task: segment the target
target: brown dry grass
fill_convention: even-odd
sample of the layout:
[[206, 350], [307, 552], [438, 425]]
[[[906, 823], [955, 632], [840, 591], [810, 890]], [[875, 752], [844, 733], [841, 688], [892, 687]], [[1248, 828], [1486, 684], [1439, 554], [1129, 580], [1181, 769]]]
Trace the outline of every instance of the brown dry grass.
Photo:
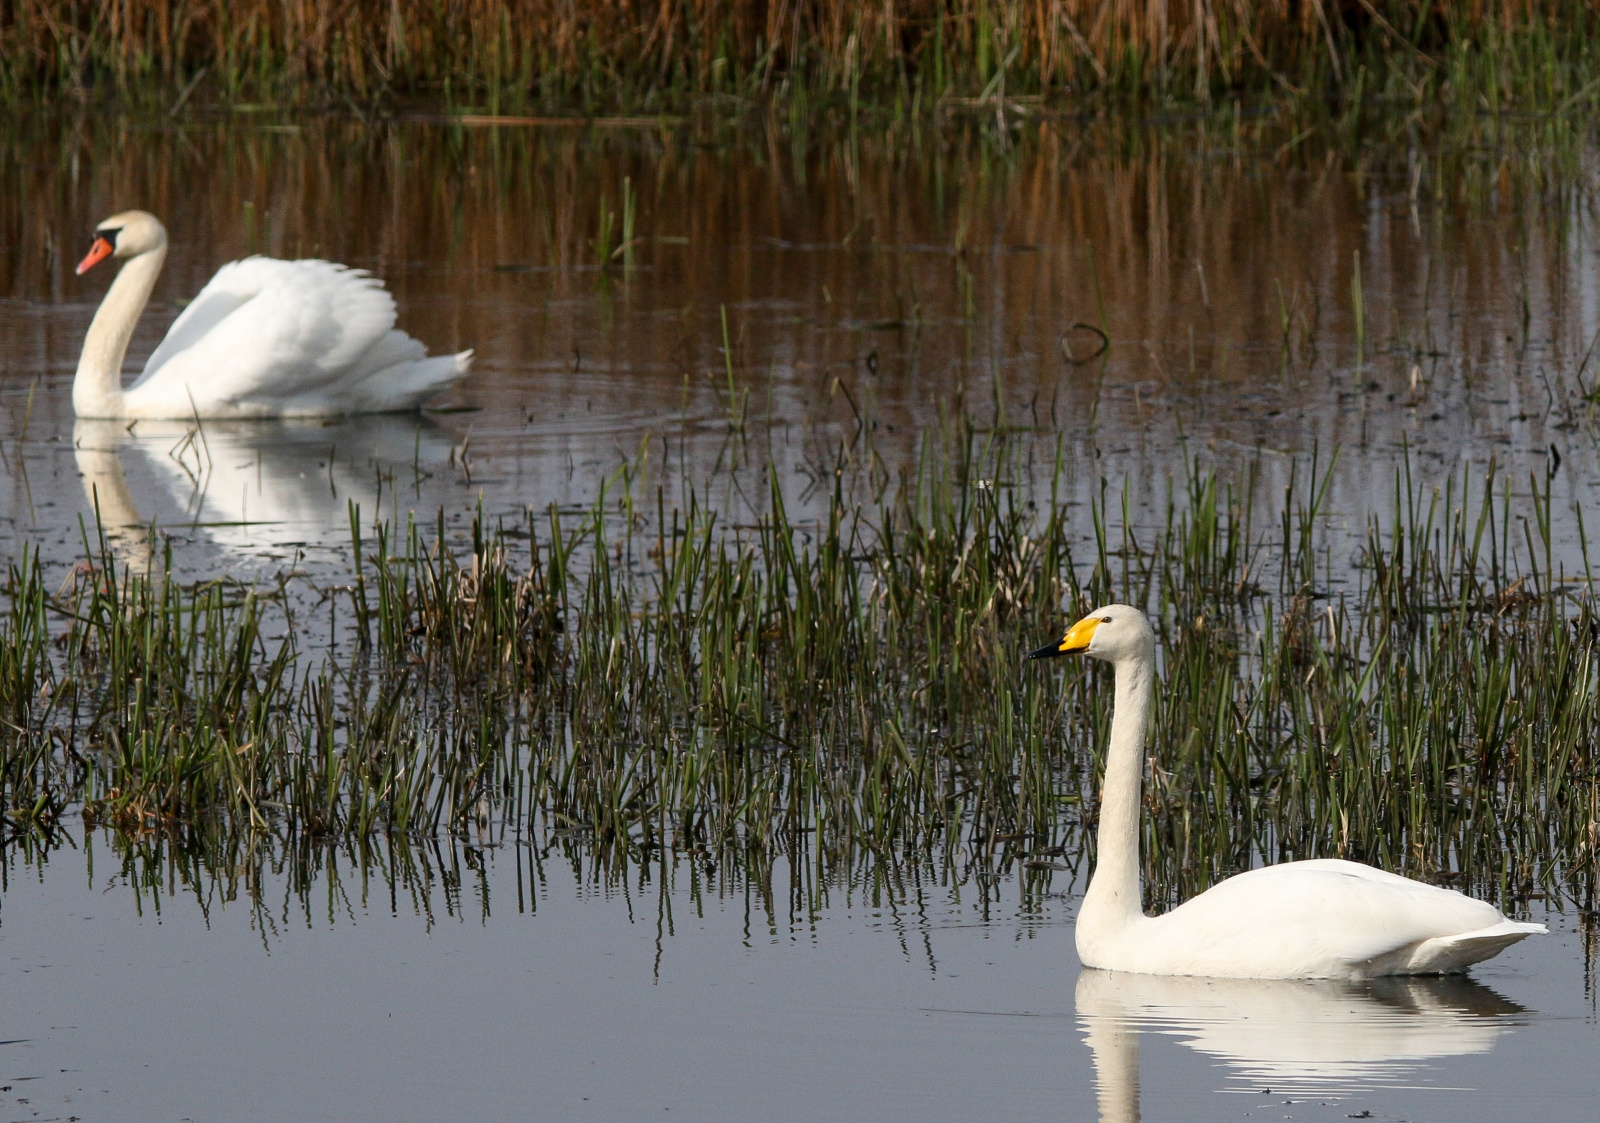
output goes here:
[[1521, 43], [1526, 81], [1536, 84], [1550, 65], [1582, 55], [1596, 6], [1583, 0], [1055, 0], [661, 0], [0, 0], [0, 92], [15, 97], [51, 91], [182, 89], [203, 70], [208, 92], [283, 101], [441, 97], [458, 103], [486, 96], [495, 104], [537, 101], [587, 104], [590, 109], [656, 105], [694, 95], [772, 96], [799, 90], [932, 101], [942, 97], [1045, 95], [1101, 90], [1202, 98], [1227, 89], [1321, 90], [1344, 87], [1393, 62], [1413, 85], [1449, 66], [1452, 54], [1500, 55], [1509, 42]]

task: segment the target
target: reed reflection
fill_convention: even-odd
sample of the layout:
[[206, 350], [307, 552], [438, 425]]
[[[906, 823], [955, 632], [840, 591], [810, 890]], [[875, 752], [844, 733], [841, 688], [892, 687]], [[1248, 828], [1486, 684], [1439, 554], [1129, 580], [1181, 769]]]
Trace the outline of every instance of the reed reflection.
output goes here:
[[[877, 387], [884, 422], [928, 424], [937, 402], [1002, 381], [1032, 423], [1092, 416], [1108, 431], [1138, 432], [1181, 405], [1187, 433], [1282, 448], [1388, 439], [1409, 424], [1411, 440], [1466, 423], [1461, 386], [1517, 381], [1532, 346], [1548, 370], [1579, 361], [1594, 331], [1595, 275], [1564, 219], [1594, 157], [1582, 146], [1529, 136], [1477, 132], [1363, 149], [1359, 160], [1264, 118], [1219, 134], [1208, 127], [1161, 132], [1044, 123], [1028, 129], [1002, 158], [976, 133], [793, 138], [755, 133], [717, 145], [693, 134], [483, 129], [317, 119], [269, 128], [223, 123], [122, 139], [124, 124], [92, 117], [0, 129], [0, 167], [17, 186], [0, 200], [0, 380], [74, 367], [99, 289], [72, 279], [66, 253], [102, 215], [133, 200], [170, 218], [173, 250], [131, 354], [141, 356], [221, 263], [252, 253], [341, 260], [379, 273], [401, 304], [404, 328], [421, 338], [478, 343], [480, 365], [464, 395], [479, 406], [545, 418], [593, 406], [659, 414], [680, 409], [684, 390], [726, 371], [778, 382], [791, 419], [828, 417], [834, 379]], [[1101, 367], [1062, 363], [1062, 335], [1075, 320], [1097, 323], [1116, 341]], [[635, 205], [630, 269], [612, 260], [624, 188]], [[1543, 410], [1549, 388], [1529, 371], [1525, 389]], [[1170, 427], [1147, 450], [1170, 455]]]
[[1133, 1123], [1140, 1119], [1139, 1037], [1146, 1032], [1168, 1035], [1218, 1061], [1227, 1074], [1218, 1090], [1340, 1097], [1380, 1087], [1417, 1083], [1415, 1074], [1431, 1059], [1486, 1054], [1519, 1020], [1525, 1009], [1465, 976], [1386, 978], [1359, 984], [1330, 980], [1246, 980], [1149, 976], [1085, 969], [1076, 984], [1076, 1009], [1094, 1060], [1101, 1123]]
[[74, 453], [88, 502], [97, 506], [110, 543], [125, 563], [146, 569], [152, 546], [148, 531], [152, 520], [170, 527], [184, 523], [221, 548], [242, 557], [276, 557], [286, 550], [346, 548], [350, 545], [352, 504], [367, 518], [405, 519], [407, 491], [450, 464], [455, 438], [424, 415], [378, 415], [334, 423], [162, 422], [76, 421], [73, 431]]

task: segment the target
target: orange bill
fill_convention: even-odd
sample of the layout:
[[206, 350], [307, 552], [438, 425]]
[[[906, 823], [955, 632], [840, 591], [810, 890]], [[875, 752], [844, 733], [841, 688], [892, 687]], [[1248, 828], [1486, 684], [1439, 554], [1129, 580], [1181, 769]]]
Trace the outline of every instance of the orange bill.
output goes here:
[[109, 236], [97, 235], [89, 251], [76, 268], [76, 274], [81, 275], [112, 254], [115, 249]]

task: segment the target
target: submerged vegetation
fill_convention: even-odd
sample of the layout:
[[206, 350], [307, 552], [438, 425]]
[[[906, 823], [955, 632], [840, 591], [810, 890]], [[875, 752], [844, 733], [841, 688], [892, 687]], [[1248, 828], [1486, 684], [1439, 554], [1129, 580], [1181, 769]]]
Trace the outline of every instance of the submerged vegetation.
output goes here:
[[1453, 98], [1472, 111], [1521, 101], [1566, 110], [1593, 97], [1595, 11], [1582, 1], [1465, 3], [1424, 0], [1291, 0], [1138, 4], [1097, 0], [908, 0], [878, 5], [847, 5], [836, 0], [693, 0], [655, 5], [527, 0], [459, 0], [425, 5], [359, 0], [332, 6], [303, 0], [181, 4], [85, 3], [78, 0], [0, 1], [0, 97], [11, 102], [60, 93], [139, 100], [174, 109], [185, 103], [376, 104], [422, 100], [508, 111], [577, 107], [588, 113], [661, 112], [709, 97], [784, 102], [801, 114], [812, 104], [873, 104], [915, 114], [964, 104], [1026, 112], [1031, 104], [1106, 97], [1204, 102], [1234, 92], [1349, 102], [1379, 94], [1419, 105]]
[[[1303, 463], [1283, 495], [1269, 495], [1250, 473], [1231, 485], [1197, 466], [1173, 483], [1165, 513], [1145, 529], [1113, 494], [1084, 519], [1060, 500], [1061, 447], [1041, 433], [981, 429], [964, 419], [925, 436], [915, 468], [891, 485], [869, 448], [842, 446], [826, 516], [795, 522], [774, 482], [753, 521], [730, 526], [695, 488], [653, 489], [625, 468], [583, 517], [531, 511], [524, 527], [475, 526], [470, 544], [452, 550], [443, 526], [356, 534], [349, 581], [320, 587], [292, 574], [269, 586], [178, 582], [160, 558], [132, 558], [127, 540], [101, 536], [63, 580], [29, 550], [10, 562], [0, 604], [0, 800], [8, 845], [52, 848], [84, 828], [108, 831], [128, 856], [165, 849], [237, 886], [286, 854], [403, 874], [440, 842], [513, 847], [535, 864], [561, 853], [606, 881], [669, 859], [728, 869], [771, 895], [775, 862], [806, 887], [801, 912], [863, 877], [894, 892], [908, 877], [983, 884], [1020, 863], [1033, 892], [1092, 858], [1098, 766], [1110, 717], [1110, 686], [1095, 665], [1027, 666], [1021, 655], [1095, 603], [1125, 599], [1153, 613], [1164, 659], [1151, 750], [1145, 851], [1152, 902], [1176, 900], [1241, 867], [1294, 858], [1343, 854], [1482, 894], [1511, 909], [1535, 896], [1594, 909], [1600, 761], [1600, 626], [1586, 560], [1571, 574], [1556, 561], [1553, 502], [1542, 481], [1459, 477], [1439, 492], [1397, 478], [1390, 513], [1353, 533], [1323, 512], [1327, 466]], [[1055, 455], [1057, 485], [1023, 486], [1025, 459]], [[875, 478], [875, 498], [852, 500], [855, 473]]]

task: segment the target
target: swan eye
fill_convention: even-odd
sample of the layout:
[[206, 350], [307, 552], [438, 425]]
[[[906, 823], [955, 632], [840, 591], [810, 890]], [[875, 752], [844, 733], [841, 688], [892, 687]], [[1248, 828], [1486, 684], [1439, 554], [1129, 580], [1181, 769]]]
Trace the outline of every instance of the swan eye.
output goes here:
[[1113, 617], [1109, 616], [1101, 618], [1100, 622], [1109, 624], [1113, 622]]

